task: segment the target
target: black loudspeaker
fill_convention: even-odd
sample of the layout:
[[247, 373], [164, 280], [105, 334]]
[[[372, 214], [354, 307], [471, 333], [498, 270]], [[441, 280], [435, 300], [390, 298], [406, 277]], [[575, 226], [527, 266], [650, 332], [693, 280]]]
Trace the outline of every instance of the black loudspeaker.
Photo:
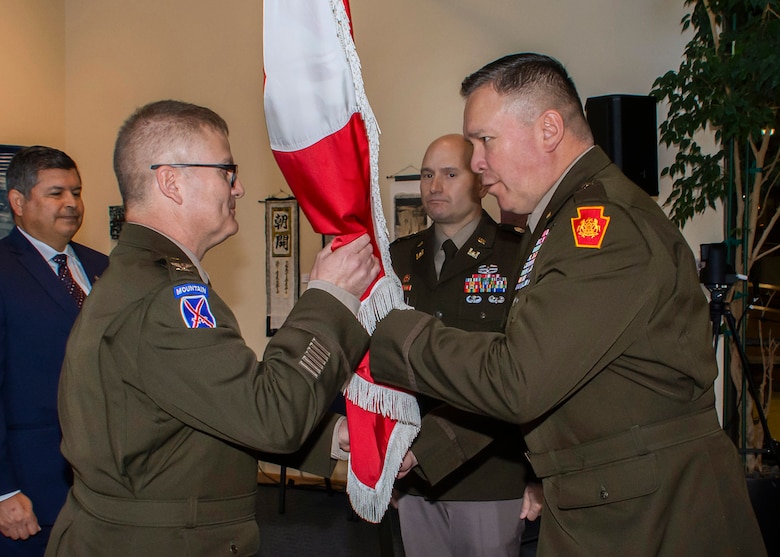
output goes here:
[[649, 96], [615, 94], [588, 98], [585, 105], [586, 113], [596, 144], [600, 146], [625, 175], [653, 197], [659, 195], [658, 182], [658, 150], [656, 108], [656, 100]]

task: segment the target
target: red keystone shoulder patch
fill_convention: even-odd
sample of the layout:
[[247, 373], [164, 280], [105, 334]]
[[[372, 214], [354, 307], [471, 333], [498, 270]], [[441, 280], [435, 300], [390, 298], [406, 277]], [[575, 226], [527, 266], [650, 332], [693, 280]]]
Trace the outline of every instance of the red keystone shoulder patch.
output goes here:
[[571, 219], [572, 229], [574, 237], [575, 245], [582, 248], [600, 248], [605, 234], [610, 221], [610, 217], [604, 215], [604, 206], [598, 206], [596, 207], [577, 207], [578, 217]]

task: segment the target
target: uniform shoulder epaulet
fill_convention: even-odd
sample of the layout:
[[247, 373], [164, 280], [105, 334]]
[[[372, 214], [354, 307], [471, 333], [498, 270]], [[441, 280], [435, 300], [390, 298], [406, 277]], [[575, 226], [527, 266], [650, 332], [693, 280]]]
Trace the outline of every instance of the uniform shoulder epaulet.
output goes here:
[[521, 235], [526, 232], [526, 228], [521, 226], [505, 223], [500, 223], [498, 226], [499, 230], [505, 232], [509, 232], [514, 234]]
[[423, 231], [419, 231], [405, 236], [403, 236], [395, 239], [391, 244], [397, 244], [404, 243], [419, 237]]
[[606, 191], [602, 183], [597, 180], [589, 180], [582, 185], [573, 195], [576, 204], [585, 203], [595, 201], [602, 201], [606, 200]]

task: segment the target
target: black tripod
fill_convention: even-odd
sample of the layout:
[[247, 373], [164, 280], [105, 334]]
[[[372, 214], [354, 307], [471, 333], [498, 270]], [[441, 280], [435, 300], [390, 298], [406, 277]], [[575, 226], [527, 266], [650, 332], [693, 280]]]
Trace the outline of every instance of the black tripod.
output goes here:
[[711, 295], [710, 306], [710, 315], [713, 325], [713, 338], [716, 339], [719, 334], [721, 322], [723, 318], [732, 338], [741, 362], [744, 376], [746, 380], [749, 392], [754, 401], [759, 420], [764, 432], [764, 447], [760, 449], [744, 449], [747, 453], [772, 455], [776, 462], [780, 463], [780, 445], [771, 435], [766, 417], [750, 367], [745, 351], [737, 335], [736, 321], [730, 310], [730, 305], [725, 300], [729, 286], [715, 285], [707, 285]]

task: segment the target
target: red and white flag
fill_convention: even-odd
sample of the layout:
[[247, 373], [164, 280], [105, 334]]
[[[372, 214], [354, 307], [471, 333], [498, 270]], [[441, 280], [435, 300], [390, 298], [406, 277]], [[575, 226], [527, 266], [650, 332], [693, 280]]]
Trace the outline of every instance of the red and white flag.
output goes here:
[[[362, 298], [359, 318], [370, 334], [378, 321], [393, 308], [405, 308], [400, 282], [391, 270], [388, 233], [381, 202], [378, 180], [379, 129], [364, 92], [359, 60], [353, 40], [348, 0], [264, 0], [264, 26], [265, 116], [273, 154], [304, 213], [317, 233], [337, 236], [334, 248], [368, 232], [382, 265], [379, 277]], [[366, 355], [345, 391], [351, 447], [347, 488], [351, 503], [358, 515], [372, 522], [379, 522], [388, 506], [395, 477], [405, 454], [419, 430], [420, 416], [415, 398], [407, 393], [375, 385], [371, 377]]]

